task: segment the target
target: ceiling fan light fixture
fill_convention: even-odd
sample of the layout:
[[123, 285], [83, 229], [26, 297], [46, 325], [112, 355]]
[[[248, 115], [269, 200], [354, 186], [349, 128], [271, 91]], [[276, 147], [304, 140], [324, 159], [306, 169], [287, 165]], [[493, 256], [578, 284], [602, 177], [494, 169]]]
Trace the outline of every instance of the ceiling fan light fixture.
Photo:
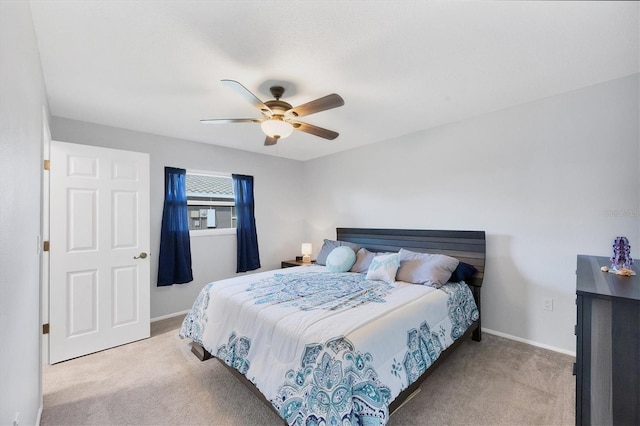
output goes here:
[[270, 119], [265, 120], [261, 122], [261, 127], [264, 133], [268, 136], [274, 138], [285, 138], [291, 135], [293, 131], [293, 127], [289, 122], [283, 121], [280, 117], [275, 116]]

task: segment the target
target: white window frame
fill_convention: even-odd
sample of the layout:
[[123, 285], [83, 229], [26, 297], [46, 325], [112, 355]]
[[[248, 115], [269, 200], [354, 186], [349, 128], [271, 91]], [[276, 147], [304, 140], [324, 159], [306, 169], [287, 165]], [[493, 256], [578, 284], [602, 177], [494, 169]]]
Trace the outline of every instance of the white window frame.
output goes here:
[[[193, 229], [189, 230], [189, 236], [192, 237], [217, 236], [222, 235], [236, 235], [236, 228], [214, 228], [212, 229]], [[223, 172], [207, 171], [190, 169], [186, 169], [186, 174], [198, 175], [231, 177], [232, 173]], [[230, 206], [235, 206], [235, 202], [213, 201], [206, 201], [198, 202], [196, 201], [187, 199], [187, 205]]]

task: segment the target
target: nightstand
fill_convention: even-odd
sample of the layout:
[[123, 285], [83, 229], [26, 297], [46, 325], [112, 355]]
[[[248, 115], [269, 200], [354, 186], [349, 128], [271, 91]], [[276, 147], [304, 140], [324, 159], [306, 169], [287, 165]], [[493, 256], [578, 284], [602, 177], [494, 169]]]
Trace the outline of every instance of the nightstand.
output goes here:
[[306, 266], [315, 264], [316, 260], [313, 260], [309, 263], [303, 263], [302, 261], [298, 261], [294, 259], [295, 260], [290, 260], [282, 261], [281, 264], [281, 268], [285, 268], [299, 266]]

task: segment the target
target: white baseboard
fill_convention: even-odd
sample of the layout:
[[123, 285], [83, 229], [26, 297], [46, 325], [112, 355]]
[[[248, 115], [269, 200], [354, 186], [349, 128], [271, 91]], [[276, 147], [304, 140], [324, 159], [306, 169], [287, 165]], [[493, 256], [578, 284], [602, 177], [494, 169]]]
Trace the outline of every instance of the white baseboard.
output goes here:
[[545, 349], [546, 349], [561, 353], [575, 357], [577, 352], [564, 349], [533, 341], [515, 336], [493, 330], [482, 327], [482, 332], [483, 332], [516, 341], [520, 342]]
[[43, 401], [42, 401], [39, 408], [37, 415], [36, 422], [35, 424], [39, 426], [41, 422], [41, 419], [43, 411]]
[[170, 314], [164, 315], [150, 319], [150, 322], [154, 322], [179, 316], [187, 314], [190, 310], [187, 310], [183, 311]]

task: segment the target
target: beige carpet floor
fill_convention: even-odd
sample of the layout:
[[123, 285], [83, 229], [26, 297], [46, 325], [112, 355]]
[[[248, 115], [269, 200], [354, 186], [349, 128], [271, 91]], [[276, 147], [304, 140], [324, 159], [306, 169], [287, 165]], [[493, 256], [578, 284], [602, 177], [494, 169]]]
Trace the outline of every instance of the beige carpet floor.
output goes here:
[[[44, 408], [40, 425], [282, 425], [281, 419], [259, 400], [216, 360], [201, 362], [190, 352], [190, 342], [176, 336], [182, 318], [173, 318], [153, 323], [151, 338], [43, 368]], [[465, 341], [454, 354], [423, 383], [419, 393], [390, 418], [389, 426], [408, 425], [574, 425], [575, 380], [572, 374], [572, 357], [484, 333], [482, 342]]]

